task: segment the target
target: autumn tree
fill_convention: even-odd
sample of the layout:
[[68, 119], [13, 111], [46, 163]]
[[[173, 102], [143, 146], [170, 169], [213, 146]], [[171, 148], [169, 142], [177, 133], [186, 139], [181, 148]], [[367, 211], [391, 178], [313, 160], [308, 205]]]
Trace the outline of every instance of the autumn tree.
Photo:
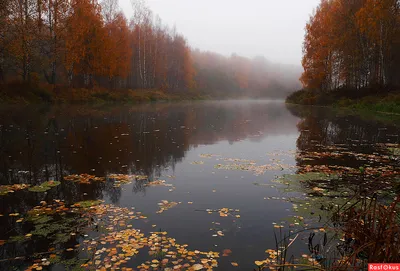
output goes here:
[[64, 47], [64, 43], [67, 36], [67, 21], [71, 11], [71, 7], [67, 0], [46, 0], [44, 6], [44, 11], [46, 15], [44, 18], [45, 33], [42, 34], [45, 42], [43, 51], [47, 58], [47, 64], [44, 68], [44, 75], [48, 83], [53, 84], [57, 84], [57, 77], [59, 69], [62, 68], [62, 64], [66, 51]]
[[5, 63], [6, 56], [7, 52], [6, 50], [7, 46], [7, 30], [10, 26], [8, 21], [9, 11], [9, 0], [5, 0], [0, 2], [0, 83], [4, 81]]
[[35, 37], [38, 32], [37, 24], [38, 12], [37, 0], [9, 0], [9, 28], [10, 38], [9, 51], [14, 62], [15, 69], [22, 77], [24, 81], [29, 81], [35, 56], [34, 54], [37, 47], [35, 43]]
[[66, 54], [66, 63], [65, 63], [69, 78], [69, 82], [73, 83], [74, 76], [78, 85], [82, 85], [86, 87], [91, 87], [94, 83], [94, 77], [97, 75], [102, 75], [106, 74], [106, 69], [104, 66], [104, 59], [107, 58], [104, 41], [106, 33], [103, 24], [100, 5], [96, 1], [86, 0], [73, 0], [72, 5], [72, 15], [67, 19]]
[[356, 0], [352, 1], [340, 0], [322, 0], [316, 11], [307, 24], [304, 45], [304, 53], [302, 62], [304, 70], [301, 80], [305, 88], [310, 90], [329, 91], [339, 89], [357, 90], [368, 87], [391, 86], [398, 86], [400, 77], [398, 59], [400, 30], [399, 11], [399, 0]]
[[58, 90], [65, 86], [76, 88], [91, 88], [95, 87], [111, 89], [154, 89], [174, 92], [205, 89], [211, 94], [223, 96], [246, 94], [261, 95], [274, 85], [279, 85], [268, 79], [267, 73], [280, 77], [269, 68], [267, 64], [235, 55], [227, 57], [205, 52], [193, 52], [184, 36], [178, 33], [174, 27], [171, 28], [164, 24], [158, 16], [154, 16], [143, 0], [132, 0], [133, 15], [128, 22], [118, 5], [118, 0], [104, 0], [100, 3], [96, 0], [2, 0], [0, 4], [0, 80], [14, 79], [18, 76], [26, 82], [32, 82], [50, 85]]
[[[105, 52], [104, 50], [105, 58], [103, 63], [109, 86], [113, 88], [116, 87], [116, 78], [126, 78], [129, 71], [132, 52], [130, 45], [130, 33], [125, 16], [123, 14], [119, 9], [118, 4], [116, 0], [104, 0], [101, 4], [104, 23], [105, 35], [104, 40]], [[118, 87], [122, 87], [121, 83]]]

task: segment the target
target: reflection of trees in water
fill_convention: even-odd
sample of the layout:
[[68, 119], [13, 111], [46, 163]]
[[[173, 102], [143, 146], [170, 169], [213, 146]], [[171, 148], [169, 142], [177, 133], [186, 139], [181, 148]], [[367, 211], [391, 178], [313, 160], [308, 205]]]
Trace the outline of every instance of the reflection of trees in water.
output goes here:
[[147, 184], [148, 180], [137, 180], [139, 181], [135, 181], [133, 185], [132, 190], [135, 193], [141, 193], [145, 194], [146, 190], [146, 182]]
[[[165, 167], [172, 167], [183, 158], [191, 146], [214, 143], [220, 140], [236, 141], [249, 137], [259, 137], [263, 131], [269, 134], [291, 132], [295, 118], [285, 121], [291, 116], [279, 104], [249, 104], [244, 106], [240, 103], [227, 105], [223, 103], [175, 105], [158, 108], [135, 111], [131, 108], [124, 108], [93, 112], [79, 108], [59, 112], [57, 108], [46, 111], [33, 109], [15, 110], [11, 113], [3, 114], [0, 145], [1, 159], [0, 183], [24, 182], [35, 183], [51, 179], [60, 180], [63, 175], [73, 173], [86, 173], [102, 176], [108, 173], [118, 173], [137, 172], [151, 176], [159, 176]], [[27, 175], [22, 178], [24, 170]]]
[[[297, 142], [297, 148], [296, 163], [300, 172], [307, 167], [313, 171], [319, 171], [320, 166], [329, 166], [335, 171], [337, 166], [342, 167], [341, 173], [345, 174], [341, 180], [330, 181], [325, 183], [319, 180], [303, 182], [302, 185], [312, 187], [323, 185], [331, 191], [339, 191], [340, 188], [353, 186], [357, 189], [362, 186], [365, 188], [370, 187], [363, 178], [353, 174], [347, 174], [345, 168], [351, 168], [359, 173], [359, 168], [368, 166], [372, 168], [384, 166], [397, 168], [396, 161], [383, 160], [379, 159], [379, 155], [383, 150], [379, 144], [392, 143], [399, 143], [399, 128], [393, 125], [385, 125], [376, 121], [362, 119], [356, 116], [339, 115], [331, 110], [324, 108], [319, 108], [296, 106], [287, 106], [291, 113], [303, 119], [296, 125], [300, 133]], [[366, 155], [376, 154], [377, 158], [374, 159]], [[310, 154], [313, 159], [308, 159]]]
[[337, 145], [342, 145], [351, 150], [356, 152], [367, 153], [375, 150], [374, 145], [378, 143], [399, 143], [399, 128], [393, 125], [385, 125], [377, 121], [365, 120], [356, 116], [339, 115], [331, 110], [324, 108], [317, 108], [297, 106], [288, 106], [289, 111], [302, 119], [297, 126], [300, 133], [299, 137], [297, 141], [297, 146], [299, 151], [312, 151], [319, 150], [328, 146]]
[[[21, 183], [37, 184], [50, 180], [62, 180], [64, 175], [86, 173], [98, 176], [104, 176], [113, 173], [149, 175], [150, 180], [159, 177], [165, 168], [172, 168], [183, 159], [188, 150], [201, 144], [212, 144], [221, 140], [232, 142], [248, 138], [258, 139], [269, 134], [293, 133], [296, 120], [281, 104], [275, 103], [216, 103], [161, 104], [130, 107], [97, 109], [88, 107], [54, 107], [11, 109], [3, 109], [0, 119], [0, 184]], [[60, 186], [51, 190], [46, 195], [26, 194], [31, 203], [13, 202], [13, 206], [19, 208], [25, 203], [27, 209], [37, 203], [38, 196], [44, 197], [39, 200], [61, 199], [71, 202], [87, 199], [102, 199], [105, 192], [115, 204], [121, 195], [120, 188], [107, 184], [98, 183], [91, 185], [81, 185], [63, 181]], [[144, 191], [145, 187], [139, 182], [135, 182], [134, 191]], [[0, 201], [10, 203], [12, 197], [0, 198]]]

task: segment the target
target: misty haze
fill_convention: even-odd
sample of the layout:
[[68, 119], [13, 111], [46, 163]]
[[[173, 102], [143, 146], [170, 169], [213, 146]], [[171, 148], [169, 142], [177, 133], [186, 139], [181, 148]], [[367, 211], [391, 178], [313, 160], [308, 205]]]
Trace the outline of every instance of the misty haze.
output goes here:
[[278, 271], [397, 270], [400, 254], [400, 0], [247, 0], [0, 0], [0, 270], [62, 270], [124, 271], [265, 270]]

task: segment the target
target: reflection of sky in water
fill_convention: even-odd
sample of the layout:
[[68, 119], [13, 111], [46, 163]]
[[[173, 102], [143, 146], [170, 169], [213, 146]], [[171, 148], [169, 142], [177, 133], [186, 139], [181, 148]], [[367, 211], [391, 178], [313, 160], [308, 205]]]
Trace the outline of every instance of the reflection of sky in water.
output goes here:
[[[150, 213], [150, 222], [167, 231], [180, 242], [187, 243], [194, 247], [205, 250], [215, 249], [220, 250], [228, 248], [233, 251], [232, 260], [238, 261], [241, 267], [252, 268], [252, 262], [248, 259], [261, 259], [265, 256], [264, 249], [273, 247], [272, 223], [282, 221], [290, 212], [291, 204], [276, 201], [264, 200], [264, 197], [281, 196], [275, 189], [263, 186], [257, 186], [252, 183], [268, 183], [277, 174], [283, 174], [279, 171], [267, 172], [259, 177], [250, 172], [231, 170], [215, 169], [214, 166], [219, 163], [227, 163], [218, 158], [238, 158], [255, 160], [259, 165], [272, 163], [269, 158], [281, 159], [283, 163], [294, 164], [294, 158], [289, 156], [269, 157], [265, 155], [277, 150], [284, 151], [294, 150], [297, 133], [291, 135], [275, 136], [266, 136], [259, 142], [245, 140], [231, 144], [225, 141], [210, 145], [204, 145], [193, 149], [186, 153], [184, 161], [175, 164], [175, 170], [166, 170], [162, 175], [176, 175], [175, 179], [166, 178], [167, 182], [173, 184], [177, 189], [169, 193], [167, 187], [148, 188], [144, 194], [132, 194], [131, 187], [127, 186], [122, 193], [119, 204], [123, 206], [134, 206], [139, 210], [143, 210]], [[210, 214], [203, 212], [207, 209], [218, 209], [223, 207], [240, 209], [240, 219], [227, 218], [219, 217], [218, 213]], [[153, 215], [157, 210], [157, 204], [161, 199], [171, 201], [181, 201], [181, 204], [159, 215]], [[220, 222], [216, 229], [224, 231], [225, 236], [221, 238], [212, 237], [216, 230], [210, 231], [215, 225], [211, 222]], [[202, 158], [200, 154], [220, 154], [222, 157]], [[193, 161], [204, 161], [204, 165], [194, 165], [189, 163]], [[229, 263], [224, 267], [229, 268]]]

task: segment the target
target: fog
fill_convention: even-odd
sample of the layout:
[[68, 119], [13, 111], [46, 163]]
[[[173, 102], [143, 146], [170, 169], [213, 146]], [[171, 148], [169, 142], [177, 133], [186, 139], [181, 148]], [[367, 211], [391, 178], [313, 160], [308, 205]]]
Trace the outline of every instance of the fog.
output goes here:
[[[205, 51], [211, 51], [228, 56], [234, 53], [248, 57], [263, 56], [273, 62], [300, 66], [305, 25], [309, 17], [320, 1], [316, 0], [289, 0], [283, 1], [271, 0], [146, 0], [147, 5], [154, 13], [159, 15], [163, 21], [171, 27], [175, 25], [178, 32], [184, 35], [192, 47]], [[130, 0], [119, 0], [121, 6], [127, 17], [131, 18], [133, 13]]]

